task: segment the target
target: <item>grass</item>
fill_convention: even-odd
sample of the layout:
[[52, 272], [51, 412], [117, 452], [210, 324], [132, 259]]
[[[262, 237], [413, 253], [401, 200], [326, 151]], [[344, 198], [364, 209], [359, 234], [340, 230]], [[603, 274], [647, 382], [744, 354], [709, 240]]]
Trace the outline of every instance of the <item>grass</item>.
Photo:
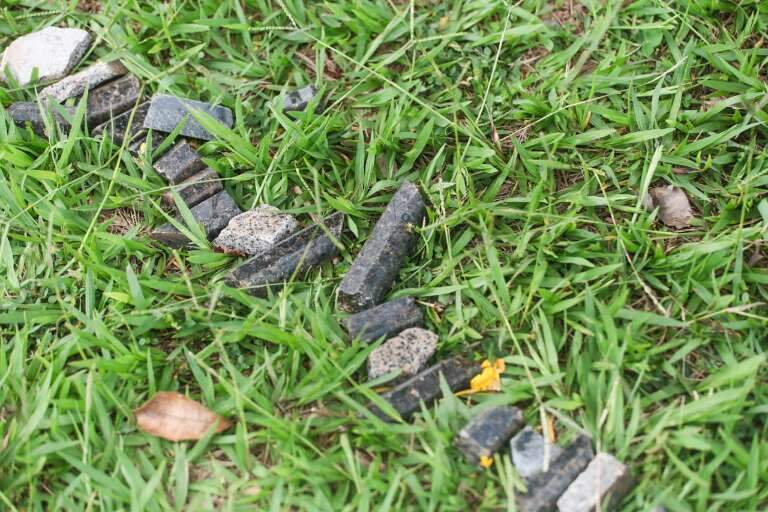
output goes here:
[[[0, 48], [22, 33], [53, 24], [91, 29], [98, 43], [86, 59], [119, 57], [146, 85], [148, 93], [163, 91], [225, 104], [236, 112], [235, 126], [201, 149], [242, 208], [269, 203], [309, 221], [312, 215], [343, 211], [349, 218], [343, 255], [265, 301], [225, 287], [222, 278], [235, 262], [204, 244], [178, 253], [150, 243], [145, 232], [165, 220], [159, 206], [164, 186], [147, 159], [139, 160], [78, 128], [68, 137], [36, 138], [0, 114], [0, 505], [1, 510], [512, 510], [522, 484], [504, 451], [488, 471], [469, 466], [452, 446], [452, 436], [472, 414], [492, 404], [517, 404], [534, 427], [553, 422], [561, 444], [581, 431], [628, 464], [638, 483], [621, 510], [760, 510], [768, 506], [768, 373], [765, 362], [768, 303], [768, 52], [766, 3], [692, 0], [578, 1], [229, 0], [105, 1], [66, 1], [4, 0], [0, 6]], [[366, 346], [346, 341], [335, 315], [335, 288], [399, 181], [418, 181], [429, 203], [429, 218], [391, 296], [414, 295], [423, 303], [428, 325], [440, 335], [439, 356], [504, 357], [508, 368], [501, 393], [445, 399], [409, 424], [386, 425], [370, 416], [357, 417], [373, 393], [365, 383]], [[157, 390], [179, 390], [236, 421], [235, 429], [196, 443], [169, 443], [137, 432], [131, 412]], [[683, 232], [667, 228], [639, 206], [642, 192], [661, 183], [683, 187], [696, 209], [696, 224]], [[327, 110], [290, 119], [279, 111], [282, 92], [311, 82], [320, 85]], [[34, 99], [34, 90], [1, 86], [0, 103]]]

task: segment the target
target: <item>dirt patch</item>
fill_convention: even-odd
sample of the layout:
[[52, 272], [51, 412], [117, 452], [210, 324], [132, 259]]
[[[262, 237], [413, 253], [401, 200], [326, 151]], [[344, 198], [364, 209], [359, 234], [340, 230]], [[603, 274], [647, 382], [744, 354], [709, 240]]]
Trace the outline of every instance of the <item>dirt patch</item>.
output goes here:
[[584, 25], [583, 21], [587, 14], [587, 11], [581, 3], [572, 0], [568, 0], [561, 6], [556, 8], [542, 16], [542, 20], [547, 24], [552, 25], [557, 25], [567, 29], [571, 29], [574, 34], [579, 34], [583, 33]]
[[118, 235], [124, 235], [134, 229], [134, 227], [139, 226], [139, 233], [146, 234], [150, 231], [148, 227], [144, 222], [144, 218], [142, 213], [132, 208], [120, 208], [103, 212], [99, 219], [101, 223], [108, 223], [107, 232]]
[[77, 8], [82, 11], [92, 13], [100, 13], [102, 9], [101, 2], [97, 0], [79, 0]]

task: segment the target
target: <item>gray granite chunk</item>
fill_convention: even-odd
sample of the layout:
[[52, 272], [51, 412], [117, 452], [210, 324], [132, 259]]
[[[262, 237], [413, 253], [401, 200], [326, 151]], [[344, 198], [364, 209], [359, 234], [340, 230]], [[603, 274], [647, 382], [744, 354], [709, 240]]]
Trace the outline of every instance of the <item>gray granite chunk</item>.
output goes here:
[[315, 97], [319, 91], [314, 85], [310, 85], [287, 93], [284, 100], [284, 112], [300, 111], [304, 111], [309, 104]]
[[379, 304], [392, 285], [405, 259], [415, 243], [416, 239], [415, 227], [421, 226], [425, 213], [425, 205], [418, 189], [413, 183], [406, 181], [393, 196], [338, 288], [339, 304], [343, 310], [353, 312], [360, 311]]
[[[207, 238], [211, 240], [225, 227], [231, 218], [242, 212], [231, 197], [226, 191], [222, 191], [195, 206], [190, 210], [194, 219], [202, 226]], [[189, 243], [189, 239], [169, 223], [161, 226], [152, 232], [152, 238], [171, 247], [183, 247]], [[178, 219], [182, 225], [182, 220]]]
[[16, 39], [6, 48], [0, 61], [0, 78], [5, 79], [5, 70], [9, 70], [17, 82], [23, 86], [31, 82], [36, 68], [38, 81], [45, 82], [62, 78], [69, 73], [83, 56], [91, 42], [91, 36], [84, 30], [69, 28], [48, 27], [38, 31], [25, 35]]
[[117, 61], [110, 62], [99, 62], [88, 67], [79, 72], [69, 76], [54, 84], [44, 88], [39, 93], [41, 97], [49, 97], [59, 102], [63, 102], [68, 99], [81, 95], [86, 91], [108, 81], [126, 74], [127, 70], [121, 62]]
[[214, 248], [225, 253], [235, 255], [254, 255], [268, 250], [280, 241], [295, 232], [298, 227], [296, 219], [290, 214], [281, 213], [277, 208], [269, 205], [263, 205], [238, 215], [229, 221], [228, 225], [213, 242]]
[[[202, 171], [188, 178], [177, 185], [172, 187], [189, 208], [193, 207], [208, 198], [223, 190], [223, 188], [218, 174], [214, 169], [207, 168]], [[163, 195], [163, 203], [170, 207], [175, 207], [175, 202], [171, 192], [168, 192]]]
[[62, 114], [62, 110], [70, 116], [74, 115], [74, 108], [61, 106], [42, 106], [35, 102], [17, 102], [8, 107], [7, 112], [16, 124], [23, 127], [28, 124], [32, 127], [33, 132], [42, 137], [47, 136], [44, 109], [51, 113], [51, 119], [63, 129], [65, 130], [69, 128], [69, 123]]
[[341, 322], [351, 339], [357, 339], [365, 343], [374, 341], [382, 337], [391, 337], [408, 328], [423, 326], [423, 313], [416, 303], [414, 297], [402, 297], [346, 317]]
[[416, 374], [423, 367], [436, 351], [438, 338], [437, 334], [425, 329], [416, 327], [404, 330], [398, 335], [388, 340], [369, 354], [367, 363], [368, 377], [372, 380], [397, 370], [401, 370], [401, 375], [410, 377]]
[[233, 118], [232, 111], [226, 107], [216, 106], [203, 102], [179, 98], [168, 95], [156, 95], [152, 98], [149, 111], [144, 124], [145, 128], [168, 133], [172, 132], [178, 124], [187, 119], [180, 135], [192, 138], [204, 140], [212, 140], [216, 138], [210, 133], [190, 114], [191, 110], [204, 111], [225, 126], [230, 128], [233, 124]]
[[627, 467], [610, 454], [601, 452], [597, 454], [587, 467], [570, 485], [557, 502], [558, 512], [586, 512], [612, 510], [616, 510], [621, 501], [633, 486], [633, 480], [628, 471]]
[[512, 461], [518, 473], [524, 478], [528, 478], [542, 471], [545, 467], [549, 467], [554, 460], [559, 456], [562, 450], [556, 444], [547, 442], [544, 438], [530, 427], [525, 427], [510, 442], [512, 457]]
[[140, 99], [141, 85], [138, 79], [132, 75], [127, 75], [93, 89], [88, 96], [87, 105], [87, 118], [89, 126], [96, 126], [105, 122], [113, 116], [121, 114], [135, 107]]
[[93, 129], [91, 133], [94, 137], [104, 134], [112, 138], [113, 142], [118, 145], [123, 143], [126, 138], [130, 142], [145, 134], [143, 126], [143, 122], [149, 107], [149, 102], [145, 102], [119, 115], [112, 118]]
[[486, 410], [474, 417], [457, 435], [455, 441], [456, 447], [462, 452], [469, 462], [476, 464], [480, 462], [482, 457], [491, 457], [516, 433], [524, 424], [523, 415], [517, 407], [509, 406], [498, 406]]
[[203, 170], [206, 166], [199, 154], [187, 141], [182, 141], [178, 143], [154, 164], [154, 169], [170, 184], [178, 184]]

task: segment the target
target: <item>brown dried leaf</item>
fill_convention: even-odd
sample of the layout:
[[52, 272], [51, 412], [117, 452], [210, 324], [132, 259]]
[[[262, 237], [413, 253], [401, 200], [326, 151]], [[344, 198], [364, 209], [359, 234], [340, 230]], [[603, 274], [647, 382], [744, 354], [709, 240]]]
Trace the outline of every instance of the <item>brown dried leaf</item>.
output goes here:
[[159, 392], [143, 405], [134, 411], [139, 429], [146, 433], [172, 441], [197, 440], [201, 439], [215, 422], [215, 429], [218, 434], [231, 426], [231, 422], [211, 411], [199, 403], [179, 393], [173, 392]]
[[677, 187], [671, 186], [654, 187], [648, 192], [654, 208], [659, 207], [659, 217], [665, 225], [675, 228], [684, 228], [690, 225], [690, 222], [693, 217], [693, 212], [687, 196], [683, 190]]

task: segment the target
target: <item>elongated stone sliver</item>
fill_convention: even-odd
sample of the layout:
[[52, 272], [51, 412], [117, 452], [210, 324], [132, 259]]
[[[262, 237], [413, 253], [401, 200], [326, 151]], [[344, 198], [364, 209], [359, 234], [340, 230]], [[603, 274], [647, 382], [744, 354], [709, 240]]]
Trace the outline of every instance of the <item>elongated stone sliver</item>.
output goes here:
[[[206, 237], [210, 240], [216, 237], [221, 230], [226, 226], [231, 218], [241, 213], [240, 209], [229, 194], [224, 190], [189, 209], [193, 217], [203, 227]], [[151, 237], [164, 244], [176, 248], [185, 246], [190, 242], [188, 238], [169, 223], [161, 226], [152, 232]], [[177, 219], [182, 225], [184, 220]]]
[[52, 98], [59, 102], [63, 102], [67, 99], [81, 95], [86, 91], [108, 81], [126, 74], [127, 70], [121, 62], [117, 61], [110, 62], [99, 62], [63, 79], [56, 83], [45, 88], [40, 91], [40, 96]]
[[423, 326], [423, 313], [416, 303], [414, 297], [402, 297], [355, 314], [349, 315], [340, 322], [351, 339], [358, 339], [362, 342], [371, 342], [383, 337], [391, 337], [408, 328]]
[[[420, 410], [422, 401], [428, 407], [443, 395], [440, 385], [440, 375], [442, 375], [451, 391], [456, 392], [468, 388], [471, 379], [482, 371], [479, 364], [458, 357], [454, 357], [440, 362], [400, 384], [391, 390], [381, 395], [395, 410], [404, 421], [409, 421], [415, 413]], [[384, 421], [391, 422], [395, 420], [377, 406], [371, 404], [370, 409], [372, 413]]]
[[570, 485], [557, 502], [558, 512], [591, 512], [597, 510], [616, 510], [621, 501], [630, 490], [634, 484], [626, 466], [609, 454], [601, 452], [597, 454], [587, 467]]
[[93, 89], [88, 95], [87, 106], [87, 117], [88, 125], [95, 127], [105, 122], [112, 117], [123, 113], [133, 108], [140, 101], [141, 85], [138, 79], [132, 75], [127, 75]]
[[206, 168], [206, 165], [196, 150], [187, 141], [181, 141], [172, 148], [161, 158], [155, 163], [154, 168], [168, 183], [176, 185], [193, 176]]
[[111, 137], [114, 144], [119, 145], [127, 138], [130, 143], [146, 131], [143, 127], [143, 122], [149, 107], [149, 102], [145, 102], [121, 114], [110, 119], [94, 128], [90, 133], [94, 136], [105, 135]]
[[[200, 172], [172, 187], [179, 196], [189, 208], [193, 207], [208, 198], [223, 190], [223, 188], [218, 174], [214, 169], [207, 168]], [[166, 192], [163, 196], [163, 204], [173, 207], [175, 203], [172, 192]]]
[[416, 235], [413, 228], [421, 225], [425, 215], [425, 205], [418, 189], [413, 183], [406, 181], [394, 195], [339, 286], [339, 305], [344, 311], [357, 312], [379, 304], [392, 285], [403, 262], [415, 243]]
[[455, 445], [471, 463], [476, 464], [480, 462], [482, 457], [490, 457], [500, 449], [524, 424], [522, 412], [516, 407], [510, 406], [499, 406], [484, 411], [472, 419], [458, 434], [455, 440]]
[[175, 97], [168, 95], [156, 95], [152, 98], [150, 108], [144, 124], [145, 128], [168, 133], [172, 132], [182, 121], [186, 120], [180, 134], [187, 137], [204, 140], [212, 140], [216, 138], [202, 126], [189, 112], [195, 110], [204, 112], [226, 127], [231, 127], [233, 123], [232, 111], [226, 107], [216, 106], [209, 103]]
[[[42, 137], [46, 136], [45, 118], [40, 105], [35, 102], [17, 102], [8, 107], [7, 112], [16, 124], [22, 127], [29, 123], [34, 133]], [[73, 107], [59, 106], [43, 106], [51, 112], [53, 121], [63, 129], [68, 129], [70, 125], [58, 109], [65, 112], [70, 116], [74, 115], [75, 111]]]

